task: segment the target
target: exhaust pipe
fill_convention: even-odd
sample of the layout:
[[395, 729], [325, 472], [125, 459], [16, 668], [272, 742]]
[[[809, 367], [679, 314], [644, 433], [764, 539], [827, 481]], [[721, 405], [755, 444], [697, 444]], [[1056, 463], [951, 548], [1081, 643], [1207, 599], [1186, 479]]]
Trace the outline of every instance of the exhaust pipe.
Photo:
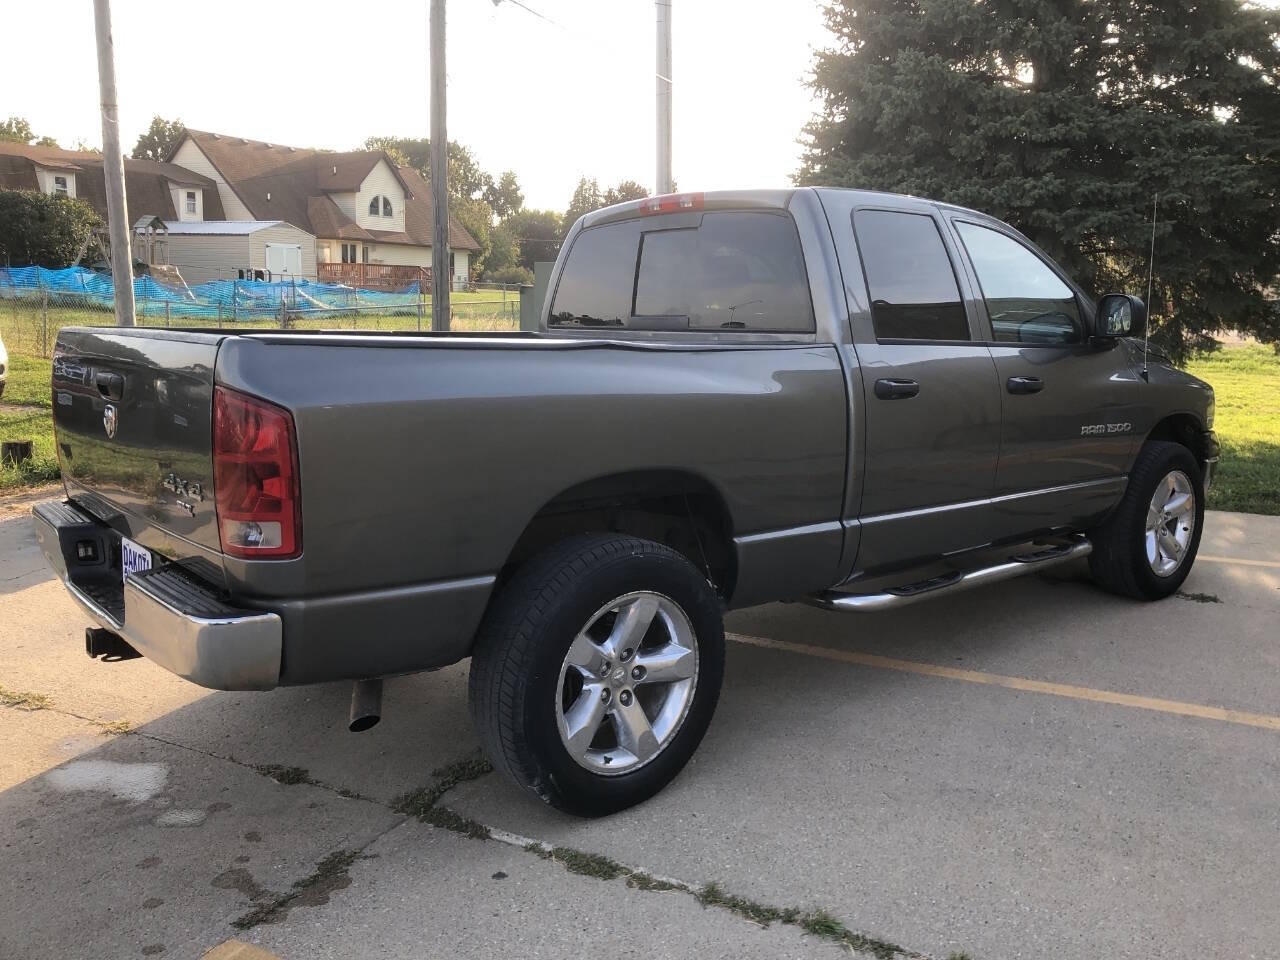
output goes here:
[[353, 682], [349, 719], [349, 731], [354, 732], [363, 732], [375, 726], [380, 721], [383, 686], [383, 679], [375, 679], [357, 680]]

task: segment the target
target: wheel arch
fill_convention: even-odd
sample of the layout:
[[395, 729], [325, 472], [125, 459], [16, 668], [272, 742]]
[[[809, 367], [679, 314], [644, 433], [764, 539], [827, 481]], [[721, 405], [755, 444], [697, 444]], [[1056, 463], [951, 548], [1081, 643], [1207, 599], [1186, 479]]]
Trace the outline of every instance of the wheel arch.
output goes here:
[[1217, 456], [1217, 450], [1212, 448], [1213, 442], [1202, 421], [1194, 414], [1185, 411], [1169, 414], [1156, 423], [1143, 440], [1143, 445], [1155, 441], [1167, 441], [1177, 443], [1188, 448], [1196, 458], [1202, 470], [1210, 458]]
[[691, 471], [676, 469], [650, 469], [603, 475], [566, 488], [544, 503], [525, 525], [500, 569], [497, 581], [501, 584], [527, 559], [556, 542], [581, 533], [615, 533], [631, 535], [662, 543], [682, 554], [700, 570], [704, 571], [722, 598], [731, 597], [737, 574], [737, 556], [734, 544], [732, 516], [722, 493], [707, 479]]

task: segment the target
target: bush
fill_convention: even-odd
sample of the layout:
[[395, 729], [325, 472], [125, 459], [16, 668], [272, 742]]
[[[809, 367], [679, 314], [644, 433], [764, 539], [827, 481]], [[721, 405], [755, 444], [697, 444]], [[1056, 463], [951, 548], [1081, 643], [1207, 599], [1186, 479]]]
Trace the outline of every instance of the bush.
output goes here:
[[533, 284], [534, 278], [533, 272], [520, 265], [509, 265], [498, 269], [486, 272], [483, 279], [484, 282], [510, 284]]
[[0, 262], [16, 266], [36, 265], [48, 268], [63, 268], [71, 265], [90, 234], [102, 221], [84, 200], [28, 191], [0, 190]]

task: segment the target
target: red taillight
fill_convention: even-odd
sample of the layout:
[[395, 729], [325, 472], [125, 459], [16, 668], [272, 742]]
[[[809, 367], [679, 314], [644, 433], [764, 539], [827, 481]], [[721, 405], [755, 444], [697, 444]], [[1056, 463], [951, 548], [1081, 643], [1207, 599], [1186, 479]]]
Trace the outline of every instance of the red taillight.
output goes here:
[[239, 557], [295, 557], [301, 553], [301, 514], [295, 431], [291, 414], [280, 407], [217, 385], [214, 389], [213, 432], [214, 488], [220, 540], [224, 553]]
[[686, 193], [684, 194], [670, 194], [651, 197], [641, 200], [638, 205], [640, 212], [644, 214], [661, 214], [701, 210], [704, 206], [704, 193]]

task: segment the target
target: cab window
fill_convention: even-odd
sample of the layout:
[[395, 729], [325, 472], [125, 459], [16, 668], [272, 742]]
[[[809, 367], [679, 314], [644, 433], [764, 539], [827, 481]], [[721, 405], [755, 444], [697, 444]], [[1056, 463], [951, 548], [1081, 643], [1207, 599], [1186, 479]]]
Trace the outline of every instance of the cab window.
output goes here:
[[965, 341], [970, 339], [968, 321], [953, 268], [935, 221], [930, 215], [896, 211], [860, 210], [854, 214], [855, 232], [871, 298], [873, 323], [877, 340]]
[[1043, 260], [1023, 244], [1001, 232], [971, 223], [957, 221], [955, 225], [973, 264], [991, 321], [995, 341], [1041, 344], [1070, 344], [1082, 341], [1083, 322], [1074, 292]]
[[815, 330], [807, 275], [796, 227], [789, 214], [760, 211], [715, 211], [694, 219], [641, 218], [584, 229], [577, 237], [565, 264], [550, 312], [550, 326], [617, 326], [629, 329], [797, 333]]

